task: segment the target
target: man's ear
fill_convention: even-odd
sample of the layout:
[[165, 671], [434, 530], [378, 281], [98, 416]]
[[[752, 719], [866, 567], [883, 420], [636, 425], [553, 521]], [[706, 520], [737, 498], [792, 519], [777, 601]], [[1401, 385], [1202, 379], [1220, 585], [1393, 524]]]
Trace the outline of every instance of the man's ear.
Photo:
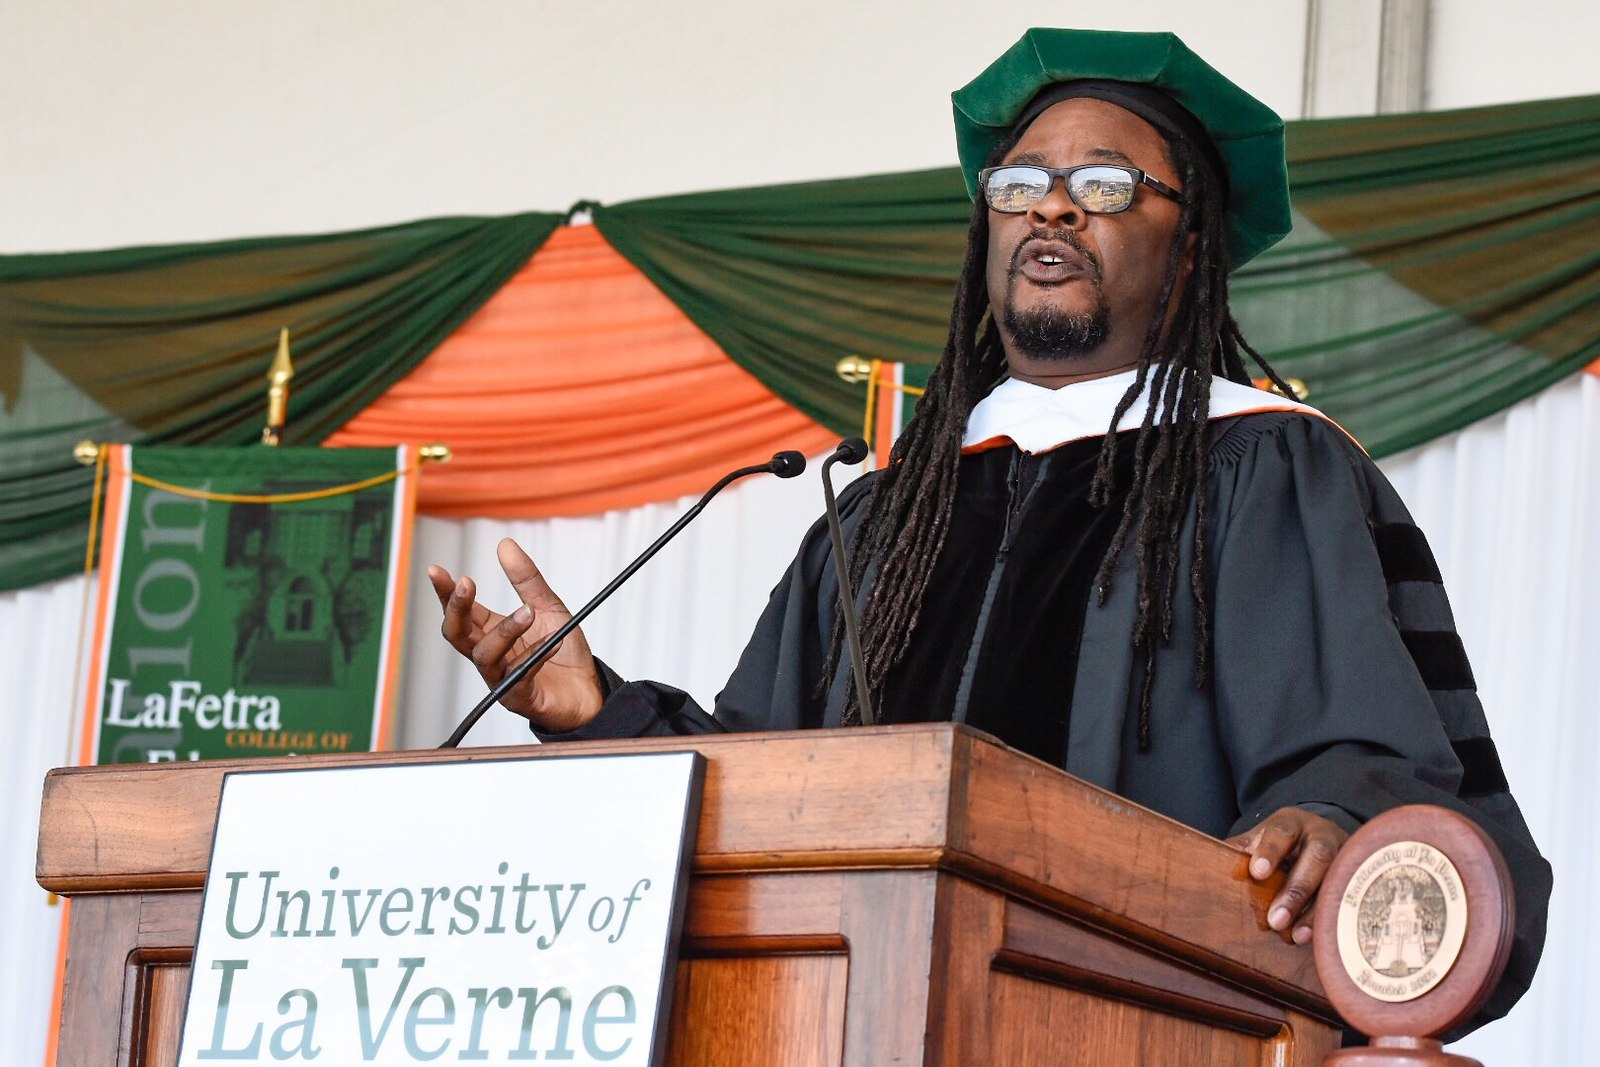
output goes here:
[[1191, 229], [1186, 236], [1183, 256], [1180, 268], [1179, 282], [1186, 282], [1192, 274], [1195, 256], [1195, 248], [1198, 238], [1198, 233]]

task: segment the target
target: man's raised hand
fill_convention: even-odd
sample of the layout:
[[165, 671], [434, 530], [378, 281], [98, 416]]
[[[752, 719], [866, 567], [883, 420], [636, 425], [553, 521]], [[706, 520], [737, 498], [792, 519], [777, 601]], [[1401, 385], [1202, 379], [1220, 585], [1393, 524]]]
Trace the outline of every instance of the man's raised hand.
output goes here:
[[[507, 616], [492, 612], [476, 600], [476, 584], [466, 575], [457, 580], [441, 567], [431, 564], [427, 573], [443, 609], [442, 636], [457, 651], [468, 658], [491, 687], [498, 684], [513, 667], [527, 657], [547, 637], [572, 616], [521, 547], [507, 537], [498, 544], [498, 562], [523, 604]], [[546, 662], [519, 682], [501, 701], [505, 707], [532, 720], [537, 727], [550, 732], [566, 732], [586, 724], [598, 714], [602, 699], [596, 664], [580, 628], [569, 634]]]

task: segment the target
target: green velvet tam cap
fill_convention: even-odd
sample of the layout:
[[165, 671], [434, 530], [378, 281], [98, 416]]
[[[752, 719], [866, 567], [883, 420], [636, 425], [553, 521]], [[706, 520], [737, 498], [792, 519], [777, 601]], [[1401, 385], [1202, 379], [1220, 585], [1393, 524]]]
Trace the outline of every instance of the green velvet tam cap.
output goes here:
[[958, 153], [969, 196], [977, 196], [977, 173], [1035, 96], [1049, 85], [1087, 79], [1138, 83], [1161, 90], [1194, 116], [1210, 134], [1224, 166], [1229, 187], [1228, 248], [1233, 268], [1240, 266], [1287, 235], [1291, 224], [1282, 118], [1195, 55], [1175, 34], [1037, 28], [1028, 30], [1020, 40], [967, 85], [952, 94]]

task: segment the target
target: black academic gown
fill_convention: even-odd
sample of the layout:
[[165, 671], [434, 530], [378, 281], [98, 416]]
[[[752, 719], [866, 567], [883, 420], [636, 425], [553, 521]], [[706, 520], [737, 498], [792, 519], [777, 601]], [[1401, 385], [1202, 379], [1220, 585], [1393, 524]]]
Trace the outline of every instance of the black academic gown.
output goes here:
[[[1304, 806], [1351, 830], [1390, 807], [1419, 802], [1443, 805], [1473, 817], [1501, 847], [1516, 884], [1517, 936], [1506, 977], [1475, 1025], [1504, 1014], [1527, 987], [1543, 943], [1550, 875], [1508, 790], [1431, 551], [1385, 477], [1347, 436], [1322, 418], [1296, 412], [1240, 415], [1213, 423], [1208, 491], [1213, 642], [1209, 685], [1195, 685], [1195, 604], [1188, 592], [1194, 510], [1183, 533], [1172, 642], [1160, 649], [1152, 694], [1151, 745], [1141, 752], [1136, 726], [1144, 658], [1130, 644], [1138, 589], [1133, 550], [1125, 552], [1104, 604], [1091, 604], [1092, 581], [1122, 508], [1089, 509], [1083, 500], [1100, 439], [1076, 442], [1035, 458], [1008, 446], [964, 458], [952, 531], [930, 587], [911, 653], [886, 686], [884, 721], [964, 720], [1077, 776], [1219, 838], [1245, 830], [1282, 806]], [[654, 682], [626, 681], [602, 666], [608, 699], [598, 720], [582, 730], [543, 739], [837, 727], [853, 681], [844, 662], [820, 695], [817, 688], [833, 625], [838, 590], [825, 526], [818, 522], [779, 583], [710, 718], [683, 692]], [[846, 535], [864, 512], [869, 475], [840, 494]]]

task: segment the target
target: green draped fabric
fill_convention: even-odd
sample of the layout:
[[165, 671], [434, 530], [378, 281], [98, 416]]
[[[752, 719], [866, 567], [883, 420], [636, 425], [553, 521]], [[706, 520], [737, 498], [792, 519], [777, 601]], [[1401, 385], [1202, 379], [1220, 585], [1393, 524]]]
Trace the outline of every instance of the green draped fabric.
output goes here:
[[257, 239], [100, 252], [0, 257], [0, 588], [22, 588], [82, 567], [93, 472], [72, 460], [76, 440], [242, 446], [258, 440], [265, 417], [266, 374], [281, 326], [290, 328], [295, 368], [287, 444], [321, 441], [418, 363], [517, 270], [562, 221], [559, 214], [526, 214], [503, 218], [447, 218], [337, 235]]
[[[1426, 441], [1505, 408], [1600, 357], [1600, 96], [1439, 113], [1293, 123], [1287, 128], [1296, 225], [1290, 238], [1234, 275], [1234, 309], [1248, 336], [1282, 371], [1307, 381], [1311, 399], [1381, 456]], [[16, 588], [71, 572], [82, 557], [91, 473], [69, 459], [78, 439], [222, 445], [254, 442], [262, 421], [266, 368], [280, 325], [292, 329], [296, 364], [290, 444], [320, 441], [417, 363], [524, 263], [561, 219], [550, 213], [496, 219], [442, 219], [356, 233], [74, 254], [0, 257], [0, 588]], [[841, 382], [833, 368], [847, 354], [930, 367], [941, 351], [971, 208], [955, 168], [634, 201], [593, 210], [601, 231], [729, 354], [785, 400], [843, 434], [860, 427], [864, 387]]]
[[1234, 289], [1236, 309], [1247, 336], [1281, 369], [1310, 383], [1311, 398], [1380, 456], [1423, 443], [1504, 409], [1600, 358], [1600, 96], [1440, 113], [1294, 123], [1289, 126], [1290, 177], [1297, 216], [1295, 230], [1283, 244], [1241, 271]]
[[959, 170], [950, 169], [669, 197], [596, 208], [592, 218], [609, 242], [658, 286], [734, 359], [791, 404], [842, 434], [859, 431], [864, 401], [864, 387], [843, 382], [833, 369], [840, 358], [850, 355], [928, 365], [938, 359], [947, 332], [953, 286], [960, 268], [971, 209]]
[[[1248, 336], [1282, 371], [1306, 380], [1314, 402], [1350, 429], [1376, 455], [1390, 454], [1495, 413], [1600, 357], [1600, 96], [1450, 112], [1288, 124], [1288, 142], [1296, 227], [1290, 238], [1234, 275], [1234, 309]], [[970, 210], [955, 169], [679, 196], [598, 208], [593, 216], [609, 240], [648, 275], [733, 357], [786, 399], [843, 434], [860, 425], [861, 390], [832, 376], [836, 360], [850, 354], [927, 365], [938, 358]]]

